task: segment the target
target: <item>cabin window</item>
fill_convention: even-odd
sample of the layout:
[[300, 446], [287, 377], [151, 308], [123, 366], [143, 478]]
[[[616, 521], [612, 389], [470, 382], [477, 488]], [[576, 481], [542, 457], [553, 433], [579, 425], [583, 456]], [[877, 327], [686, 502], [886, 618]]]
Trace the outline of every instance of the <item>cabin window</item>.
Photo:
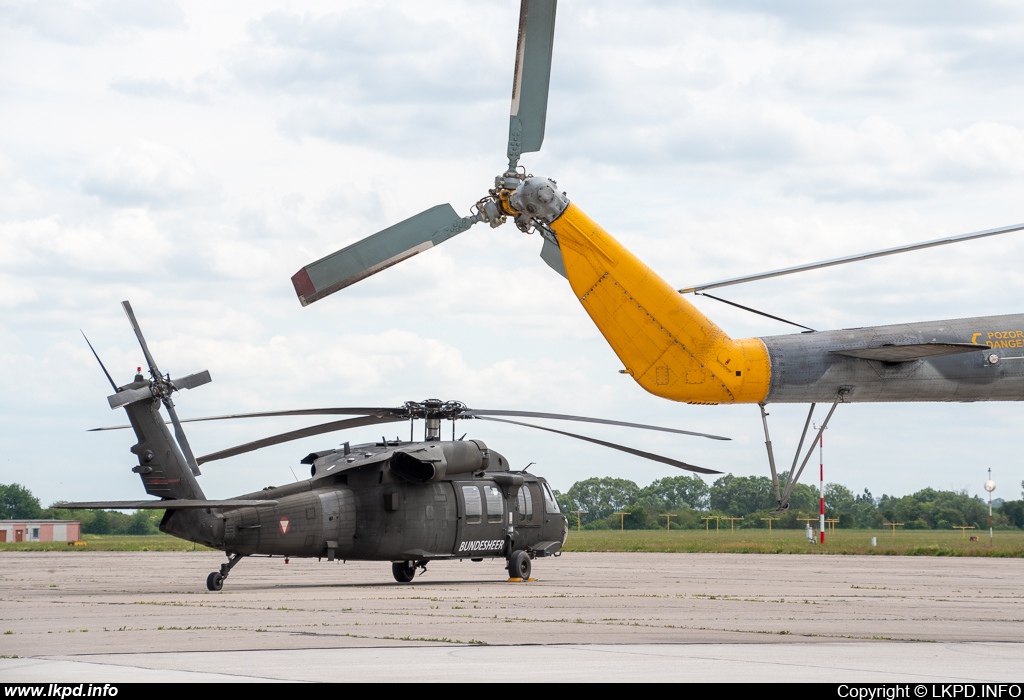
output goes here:
[[520, 523], [525, 522], [532, 521], [533, 517], [533, 503], [532, 495], [528, 486], [524, 484], [519, 490], [518, 495], [519, 517]]
[[486, 500], [487, 512], [487, 522], [492, 523], [501, 523], [503, 519], [503, 515], [504, 505], [500, 490], [495, 486], [484, 486]]
[[466, 524], [477, 524], [481, 523], [482, 509], [482, 502], [479, 487], [475, 486], [462, 486], [464, 496], [466, 519]]
[[549, 514], [560, 514], [560, 510], [556, 499], [555, 499], [548, 483], [544, 482], [542, 485], [542, 489], [545, 502], [545, 511]]

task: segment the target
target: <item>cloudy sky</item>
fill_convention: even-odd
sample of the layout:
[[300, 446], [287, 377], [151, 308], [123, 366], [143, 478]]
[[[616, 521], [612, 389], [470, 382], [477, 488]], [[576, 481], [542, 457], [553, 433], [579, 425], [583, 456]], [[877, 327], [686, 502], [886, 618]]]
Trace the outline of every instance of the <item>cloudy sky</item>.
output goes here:
[[[87, 428], [124, 422], [105, 405], [109, 387], [78, 331], [85, 330], [116, 380], [126, 383], [143, 359], [118, 302], [130, 298], [161, 368], [176, 376], [209, 368], [215, 382], [178, 397], [179, 413], [190, 416], [315, 406], [390, 405], [432, 397], [461, 400], [473, 407], [564, 412], [670, 425], [731, 436], [731, 443], [617, 429], [580, 431], [743, 476], [768, 474], [757, 407], [690, 407], [649, 396], [628, 379], [564, 282], [539, 260], [540, 241], [513, 229], [477, 227], [436, 249], [303, 309], [289, 281], [302, 265], [435, 204], [449, 202], [464, 215], [503, 169], [518, 9], [517, 2], [189, 2], [126, 0], [58, 3], [6, 0], [0, 11], [0, 483], [22, 482], [44, 501], [139, 498], [126, 432], [86, 433]], [[546, 142], [522, 162], [532, 172], [554, 177], [576, 203], [677, 286], [1024, 221], [1024, 9], [1011, 2], [776, 2], [562, 2], [558, 11]], [[1010, 236], [725, 290], [723, 296], [817, 328], [827, 329], [1024, 311], [1024, 239]], [[979, 492], [989, 466], [1003, 497], [1019, 497], [1024, 406], [985, 404], [842, 405], [825, 440], [826, 477], [860, 491], [905, 494], [926, 486]], [[565, 488], [588, 476], [617, 476], [645, 483], [676, 471], [555, 436], [477, 422], [456, 427]], [[380, 427], [293, 443], [206, 466], [202, 483], [212, 498], [293, 480], [301, 456], [345, 441], [379, 440]], [[196, 426], [188, 432], [197, 455], [301, 424], [282, 420]], [[795, 329], [700, 298], [697, 303], [735, 337], [781, 334]], [[806, 409], [776, 405], [771, 420], [780, 463], [789, 464]]]

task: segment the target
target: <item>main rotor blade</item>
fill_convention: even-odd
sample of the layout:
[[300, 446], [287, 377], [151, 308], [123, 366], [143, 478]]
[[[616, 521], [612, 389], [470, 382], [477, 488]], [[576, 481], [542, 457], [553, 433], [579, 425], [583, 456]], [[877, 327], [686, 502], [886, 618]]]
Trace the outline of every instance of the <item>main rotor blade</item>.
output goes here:
[[163, 402], [167, 409], [174, 427], [175, 436], [184, 457], [194, 476], [201, 476], [199, 468], [176, 413], [172, 400], [166, 397]]
[[703, 437], [718, 440], [731, 440], [731, 438], [678, 429], [605, 419], [560, 414], [507, 410], [490, 410], [468, 409], [461, 415], [478, 417], [491, 416], [508, 416], [564, 420], [621, 426]]
[[430, 248], [466, 230], [479, 219], [472, 217], [460, 217], [448, 203], [434, 207], [348, 246], [304, 267], [291, 278], [301, 304], [305, 306], [343, 288]]
[[[392, 408], [366, 407], [364, 408], [323, 408], [260, 412], [224, 415], [182, 419], [181, 422], [198, 422], [250, 418], [310, 415], [382, 415], [390, 413], [406, 420], [407, 414], [404, 408]], [[88, 432], [127, 429], [131, 427], [130, 425], [118, 425], [89, 429]]]
[[521, 5], [514, 78], [511, 104], [508, 148], [509, 170], [514, 170], [521, 153], [538, 151], [543, 143], [548, 98], [556, 5], [556, 0], [522, 0]]
[[520, 422], [484, 416], [476, 416], [476, 419], [507, 423], [546, 431], [555, 433], [600, 445], [647, 459], [690, 471], [705, 474], [721, 474], [721, 472], [700, 467], [659, 455], [639, 450], [614, 443], [604, 441], [572, 433]]
[[117, 386], [93, 347], [84, 332], [80, 328], [80, 330], [90, 349], [108, 380], [114, 390], [117, 391]]
[[253, 451], [261, 448], [307, 437], [357, 427], [392, 422], [403, 421], [407, 418], [388, 415], [383, 416], [365, 416], [357, 418], [347, 419], [317, 425], [272, 436], [203, 456], [198, 459], [198, 465]]
[[68, 502], [55, 504], [54, 508], [69, 509], [147, 509], [151, 510], [221, 508], [228, 509], [246, 507], [273, 507], [279, 503], [275, 500], [246, 500], [240, 499], [218, 500], [183, 499], [167, 499], [165, 500], [114, 501], [88, 502]]
[[399, 408], [365, 407], [343, 408], [331, 408], [300, 409], [294, 410], [259, 412], [213, 416], [185, 419], [181, 422], [196, 422], [248, 418], [314, 415], [380, 415], [389, 413], [400, 414], [403, 419], [407, 417], [403, 409]]
[[679, 289], [679, 293], [693, 293], [705, 290], [728, 286], [806, 271], [891, 255], [987, 237], [1017, 231], [1024, 230], [1024, 223], [1009, 226], [953, 236], [880, 250], [791, 267], [768, 272], [745, 276]]
[[121, 303], [123, 308], [128, 317], [142, 349], [153, 378], [161, 376], [152, 355], [144, 338], [129, 301], [126, 300]]

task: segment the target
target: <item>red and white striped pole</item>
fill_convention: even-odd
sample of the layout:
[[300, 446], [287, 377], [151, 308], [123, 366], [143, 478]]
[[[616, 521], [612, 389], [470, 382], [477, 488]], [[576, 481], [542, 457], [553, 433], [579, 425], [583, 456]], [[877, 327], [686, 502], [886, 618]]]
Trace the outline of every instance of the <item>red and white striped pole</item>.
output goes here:
[[824, 495], [823, 459], [823, 431], [819, 439], [819, 455], [820, 477], [819, 485], [820, 507], [820, 520], [819, 524], [820, 532], [820, 542], [823, 546], [825, 542], [825, 518]]

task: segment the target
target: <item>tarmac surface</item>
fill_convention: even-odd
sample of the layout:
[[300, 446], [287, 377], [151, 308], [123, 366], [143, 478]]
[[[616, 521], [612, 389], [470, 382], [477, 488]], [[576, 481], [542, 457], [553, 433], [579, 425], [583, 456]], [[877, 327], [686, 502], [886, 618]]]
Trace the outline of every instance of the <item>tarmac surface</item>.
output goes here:
[[9, 552], [0, 554], [0, 682], [257, 681], [504, 681], [527, 677], [555, 681], [689, 681], [1010, 682], [1024, 680], [1024, 559], [804, 555], [576, 553], [534, 561], [534, 582], [509, 583], [501, 561], [434, 562], [411, 584], [396, 584], [386, 562], [329, 563], [312, 560], [246, 559], [233, 570], [221, 592], [207, 592], [205, 579], [225, 558], [214, 552]]

